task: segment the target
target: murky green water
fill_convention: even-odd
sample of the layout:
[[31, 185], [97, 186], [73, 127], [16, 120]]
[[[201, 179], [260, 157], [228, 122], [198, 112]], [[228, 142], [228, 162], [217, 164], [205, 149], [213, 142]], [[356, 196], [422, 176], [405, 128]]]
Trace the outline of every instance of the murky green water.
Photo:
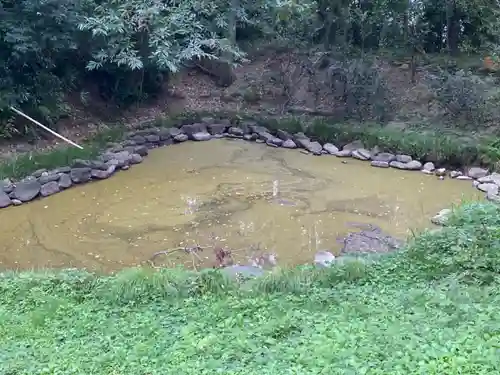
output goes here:
[[[143, 264], [156, 252], [182, 246], [228, 246], [237, 260], [244, 262], [251, 252], [251, 247], [278, 253], [279, 264], [297, 264], [311, 261], [317, 250], [339, 251], [340, 245], [336, 239], [353, 230], [346, 223], [355, 222], [376, 224], [389, 234], [404, 238], [409, 230], [430, 226], [429, 218], [441, 209], [464, 198], [478, 197], [475, 189], [466, 181], [440, 180], [422, 173], [370, 167], [369, 163], [349, 159], [345, 165], [335, 156], [316, 157], [303, 154], [297, 150], [277, 149], [241, 141], [215, 140], [209, 142], [184, 144], [153, 150], [143, 163], [106, 181], [80, 186], [34, 203], [0, 210], [0, 268], [81, 267], [102, 271], [114, 271], [126, 266]], [[194, 258], [181, 252], [168, 258], [168, 263], [184, 263], [189, 266]], [[207, 248], [200, 256], [206, 265], [210, 267], [213, 257]], [[158, 257], [158, 265], [167, 262], [166, 258]]]

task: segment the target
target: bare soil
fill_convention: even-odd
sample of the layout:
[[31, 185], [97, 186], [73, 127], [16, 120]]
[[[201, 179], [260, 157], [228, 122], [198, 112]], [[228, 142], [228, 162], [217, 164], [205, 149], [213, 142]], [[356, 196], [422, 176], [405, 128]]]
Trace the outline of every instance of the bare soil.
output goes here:
[[[286, 112], [303, 113], [317, 113], [334, 116], [341, 107], [332, 92], [332, 88], [324, 84], [327, 80], [327, 71], [315, 70], [313, 76], [304, 69], [305, 65], [320, 61], [322, 55], [311, 53], [280, 53], [265, 50], [251, 56], [250, 60], [235, 69], [236, 81], [228, 88], [218, 87], [213, 79], [200, 71], [186, 69], [171, 80], [161, 96], [154, 101], [122, 111], [99, 100], [95, 90], [90, 90], [90, 101], [85, 107], [77, 97], [69, 97], [68, 101], [73, 109], [71, 117], [60, 120], [56, 127], [61, 134], [77, 143], [82, 140], [118, 122], [125, 123], [131, 130], [146, 121], [155, 119], [162, 115], [178, 113], [185, 110], [196, 111], [234, 111], [257, 112], [280, 115]], [[421, 122], [434, 118], [437, 114], [432, 95], [425, 81], [427, 73], [422, 70], [417, 73], [417, 84], [411, 83], [411, 74], [408, 64], [392, 64], [381, 59], [375, 63], [387, 81], [392, 98], [397, 100], [397, 113], [390, 126], [401, 128], [408, 122]], [[45, 138], [32, 142], [21, 140], [0, 143], [0, 159], [9, 159], [17, 155], [61, 146], [64, 142], [50, 135]]]

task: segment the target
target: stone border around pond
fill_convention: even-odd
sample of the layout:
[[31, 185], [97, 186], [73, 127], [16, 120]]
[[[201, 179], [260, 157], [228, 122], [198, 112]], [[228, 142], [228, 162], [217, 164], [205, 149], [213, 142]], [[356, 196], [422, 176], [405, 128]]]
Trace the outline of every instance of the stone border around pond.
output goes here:
[[266, 144], [271, 147], [280, 147], [290, 149], [300, 149], [303, 153], [315, 155], [331, 155], [341, 158], [353, 158], [369, 162], [374, 167], [417, 171], [443, 179], [448, 177], [460, 180], [471, 180], [478, 189], [486, 193], [486, 199], [500, 203], [499, 187], [500, 183], [500, 173], [490, 173], [485, 168], [473, 167], [464, 172], [454, 170], [449, 172], [443, 168], [436, 169], [432, 161], [424, 164], [408, 155], [387, 153], [377, 147], [367, 150], [359, 140], [345, 145], [341, 148], [331, 143], [322, 144], [312, 140], [303, 133], [291, 134], [283, 130], [272, 132], [267, 128], [251, 121], [247, 121], [237, 126], [231, 124], [230, 120], [217, 120], [206, 118], [201, 122], [169, 128], [160, 128], [152, 127], [131, 132], [126, 135], [125, 140], [119, 143], [112, 143], [94, 160], [74, 160], [71, 165], [49, 170], [38, 170], [20, 181], [0, 180], [0, 208], [20, 205], [42, 197], [50, 196], [74, 186], [94, 181], [107, 179], [119, 171], [126, 170], [133, 165], [141, 163], [148, 154], [150, 149], [191, 141], [205, 141], [222, 138], [239, 139]]

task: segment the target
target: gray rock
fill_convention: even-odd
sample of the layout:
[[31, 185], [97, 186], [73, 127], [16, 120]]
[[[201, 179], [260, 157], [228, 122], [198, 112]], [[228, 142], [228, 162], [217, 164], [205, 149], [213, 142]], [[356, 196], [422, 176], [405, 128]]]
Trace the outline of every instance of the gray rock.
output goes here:
[[159, 135], [157, 134], [149, 134], [151, 135], [146, 135], [145, 138], [148, 143], [151, 143], [156, 144], [160, 143], [161, 139]]
[[411, 170], [419, 170], [422, 168], [422, 164], [420, 161], [414, 160], [409, 161], [411, 162], [406, 163], [406, 168], [404, 169]]
[[217, 124], [210, 124], [207, 126], [208, 130], [208, 131], [211, 135], [215, 135], [222, 134], [227, 130], [227, 125], [219, 123]]
[[358, 140], [354, 141], [345, 145], [342, 149], [343, 150], [347, 150], [354, 151], [360, 149], [364, 149], [364, 146], [362, 142]]
[[477, 185], [477, 189], [479, 190], [487, 193], [498, 194], [499, 188], [499, 186], [493, 183], [479, 183], [481, 184]]
[[493, 173], [483, 177], [478, 178], [477, 181], [481, 183], [493, 183], [500, 186], [500, 174], [495, 172]]
[[164, 141], [167, 140], [172, 139], [172, 136], [169, 128], [163, 128], [158, 131], [157, 134], [160, 138], [160, 141]]
[[58, 174], [51, 172], [51, 173], [46, 175], [42, 175], [38, 180], [39, 181], [41, 185], [48, 184], [46, 183], [57, 181], [59, 180], [60, 174]]
[[188, 125], [183, 125], [180, 129], [182, 133], [186, 134], [189, 138], [190, 139], [194, 139], [193, 136], [196, 133], [203, 133], [207, 132], [207, 129], [205, 124], [201, 123], [196, 123]]
[[115, 172], [116, 168], [116, 166], [112, 165], [105, 170], [99, 170], [93, 169], [91, 172], [91, 177], [94, 179], [105, 179], [110, 177]]
[[461, 175], [459, 176], [457, 176], [456, 179], [459, 180], [472, 180], [473, 178], [469, 176]]
[[456, 179], [458, 177], [463, 175], [462, 172], [458, 171], [450, 171], [449, 175], [451, 176], [449, 177]]
[[70, 176], [73, 183], [79, 184], [81, 183], [85, 183], [91, 180], [91, 168], [72, 168], [70, 172]]
[[475, 179], [476, 179], [487, 176], [489, 171], [483, 168], [476, 167], [472, 167], [467, 171], [467, 175]]
[[335, 155], [339, 152], [339, 148], [336, 146], [330, 143], [327, 143], [323, 145], [323, 148], [328, 154]]
[[209, 125], [214, 124], [215, 120], [214, 118], [210, 117], [204, 117], [200, 119], [202, 120], [200, 121], [204, 124], [205, 124]]
[[236, 265], [231, 265], [233, 266], [226, 267], [222, 269], [222, 272], [227, 275], [231, 277], [235, 277], [240, 276], [247, 278], [251, 277], [255, 277], [262, 276], [265, 272], [262, 268], [254, 266]]
[[14, 199], [16, 198], [12, 199], [12, 204], [15, 206], [19, 206], [23, 204], [23, 202], [18, 199]]
[[396, 156], [390, 153], [384, 152], [380, 153], [379, 153], [372, 157], [373, 162], [374, 161], [377, 161], [389, 163], [396, 160]]
[[341, 239], [343, 244], [342, 253], [384, 253], [398, 249], [402, 244], [402, 242], [395, 238], [387, 234], [383, 233], [381, 229], [372, 225], [356, 224], [352, 225], [364, 229], [358, 232], [349, 233], [345, 238]]
[[71, 177], [67, 174], [61, 174], [59, 179], [58, 184], [61, 189], [66, 189], [72, 186], [72, 182]]
[[381, 161], [375, 160], [371, 162], [371, 166], [375, 167], [384, 168], [389, 168], [389, 162], [385, 161]]
[[207, 141], [211, 139], [213, 137], [207, 132], [197, 132], [192, 134], [192, 139], [196, 141]]
[[40, 195], [44, 197], [46, 197], [57, 193], [61, 190], [60, 189], [58, 182], [54, 181], [51, 181], [41, 186]]
[[243, 137], [245, 134], [245, 133], [242, 128], [232, 126], [228, 129], [228, 133], [235, 136], [239, 137]]
[[446, 172], [447, 172], [445, 168], [439, 168], [434, 171], [434, 174], [439, 177], [444, 177], [446, 176]]
[[352, 155], [352, 150], [341, 150], [335, 154], [338, 157], [351, 157]]
[[181, 130], [179, 128], [171, 127], [173, 128], [168, 128], [168, 132], [172, 138], [173, 138], [181, 134], [183, 134]]
[[140, 135], [136, 135], [130, 138], [130, 141], [131, 139], [134, 143], [135, 141], [135, 145], [142, 145], [146, 143], [146, 140], [144, 136]]
[[289, 140], [284, 141], [282, 145], [283, 148], [292, 149], [294, 149], [298, 147], [292, 139], [287, 139]]
[[8, 194], [3, 191], [0, 190], [0, 208], [4, 208], [8, 207], [13, 203], [8, 195]]
[[496, 193], [493, 191], [488, 191], [486, 195], [486, 199], [492, 202], [499, 203], [500, 203], [500, 196], [497, 191], [497, 193]]
[[88, 160], [79, 159], [75, 159], [71, 164], [71, 168], [90, 168], [92, 163]]
[[436, 225], [443, 226], [447, 225], [447, 223], [452, 213], [452, 209], [443, 209], [437, 214], [431, 218], [431, 222]]
[[330, 267], [335, 261], [335, 256], [331, 253], [327, 251], [320, 251], [315, 254], [314, 263], [316, 265], [322, 267]]
[[129, 160], [130, 164], [137, 164], [142, 163], [143, 159], [139, 154], [132, 154]]
[[398, 169], [402, 169], [402, 170], [406, 169], [406, 163], [404, 163], [396, 160], [389, 163], [390, 167], [392, 167]]
[[174, 140], [179, 143], [187, 141], [190, 138], [185, 134], [179, 134], [175, 136], [174, 135]]
[[253, 138], [253, 134], [244, 134], [243, 137], [244, 140], [248, 141], [252, 141], [254, 140]]
[[293, 138], [291, 134], [283, 130], [279, 129], [277, 131], [277, 137], [283, 140], [284, 141], [293, 140]]
[[304, 148], [308, 151], [314, 155], [318, 156], [322, 154], [323, 146], [318, 142], [314, 142], [308, 141], [307, 143], [303, 144]]
[[32, 200], [37, 197], [40, 192], [41, 186], [39, 182], [35, 179], [33, 180], [27, 180], [17, 183], [13, 191], [13, 198], [18, 199], [23, 202], [27, 202]]
[[65, 167], [60, 167], [53, 170], [52, 169], [52, 173], [58, 174], [63, 173], [69, 173], [71, 169], [69, 166], [63, 166]]
[[422, 170], [430, 172], [433, 172], [435, 170], [435, 166], [434, 163], [430, 162], [427, 162], [423, 165]]
[[138, 154], [143, 157], [147, 156], [149, 153], [149, 151], [147, 147], [143, 146], [137, 146], [133, 148], [133, 152], [131, 153]]
[[359, 149], [352, 151], [352, 157], [356, 159], [365, 161], [370, 159], [371, 155], [370, 151], [362, 148], [360, 149]]
[[410, 163], [408, 162], [412, 161], [412, 157], [408, 155], [403, 154], [400, 154], [396, 155], [396, 161], [403, 163]]
[[0, 181], [0, 191], [2, 191], [8, 194], [12, 192], [14, 188], [14, 184], [8, 179], [3, 179], [5, 180]]
[[272, 138], [266, 141], [266, 144], [273, 146], [280, 147], [283, 143], [284, 141], [281, 139], [273, 136]]

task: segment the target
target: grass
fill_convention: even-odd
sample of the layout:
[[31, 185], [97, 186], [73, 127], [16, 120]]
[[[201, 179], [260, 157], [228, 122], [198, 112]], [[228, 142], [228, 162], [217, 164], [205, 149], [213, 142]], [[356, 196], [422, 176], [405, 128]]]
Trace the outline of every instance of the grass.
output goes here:
[[[368, 147], [377, 146], [386, 151], [405, 153], [423, 161], [432, 161], [442, 166], [462, 167], [472, 165], [479, 165], [498, 170], [500, 157], [500, 143], [497, 137], [463, 136], [463, 134], [433, 129], [411, 129], [401, 130], [388, 128], [378, 124], [368, 123], [364, 124], [339, 122], [327, 118], [309, 117], [283, 117], [279, 118], [245, 113], [183, 113], [171, 117], [159, 118], [142, 126], [168, 127], [200, 121], [204, 117], [222, 118], [230, 119], [234, 125], [247, 120], [254, 120], [275, 132], [278, 128], [292, 132], [303, 131], [312, 138], [324, 142], [331, 142], [337, 145], [343, 145], [354, 140], [362, 140]], [[72, 148], [60, 148], [56, 150], [26, 154], [0, 164], [0, 178], [22, 178], [41, 168], [49, 169], [67, 165], [77, 158], [91, 159], [97, 156], [107, 143], [123, 139], [125, 127], [117, 125], [83, 142], [86, 149], [80, 150]]]
[[155, 271], [141, 268], [129, 269], [112, 276], [96, 276], [83, 271], [6, 273], [0, 276], [0, 374], [268, 374], [368, 374], [372, 375], [463, 374], [493, 374], [499, 372], [500, 322], [499, 268], [500, 264], [500, 207], [491, 203], [466, 203], [456, 209], [447, 227], [438, 231], [428, 231], [413, 237], [404, 251], [368, 261], [350, 261], [329, 269], [317, 270], [308, 267], [279, 271], [265, 278], [241, 284], [228, 280], [216, 271], [193, 273], [181, 270]]

